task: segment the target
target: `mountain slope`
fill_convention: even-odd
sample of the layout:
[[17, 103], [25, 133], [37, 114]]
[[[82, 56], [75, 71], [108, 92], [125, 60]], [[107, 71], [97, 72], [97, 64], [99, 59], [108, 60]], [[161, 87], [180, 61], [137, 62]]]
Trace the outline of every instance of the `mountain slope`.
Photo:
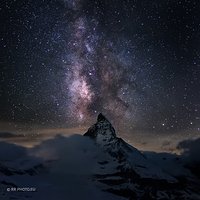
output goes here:
[[[88, 200], [92, 199], [99, 200], [129, 200], [149, 200], [153, 199], [160, 200], [200, 200], [200, 180], [191, 174], [188, 169], [184, 168], [184, 161], [176, 158], [176, 156], [171, 154], [158, 154], [154, 152], [143, 153], [138, 150], [127, 143], [122, 139], [117, 137], [115, 130], [110, 122], [101, 114], [98, 115], [97, 122], [83, 135], [75, 135], [68, 137], [59, 135], [51, 139], [45, 140], [38, 145], [29, 149], [4, 142], [0, 142], [0, 200], [7, 200], [9, 199], [22, 200], [28, 199], [33, 200], [41, 200], [45, 199], [52, 200], [63, 200], [67, 199], [74, 200]], [[33, 192], [28, 191], [24, 192], [9, 191], [6, 189], [17, 188], [25, 188], [32, 187], [37, 190]]]
[[93, 181], [100, 183], [104, 185], [104, 190], [126, 197], [130, 199], [199, 199], [198, 193], [189, 189], [188, 185], [177, 177], [171, 175], [163, 170], [155, 164], [143, 154], [135, 148], [126, 143], [125, 141], [117, 137], [114, 129], [109, 121], [101, 114], [98, 115], [97, 122], [83, 135], [90, 138], [91, 138], [99, 148], [111, 156], [109, 160], [99, 161], [99, 163], [101, 166], [101, 170], [95, 172]]

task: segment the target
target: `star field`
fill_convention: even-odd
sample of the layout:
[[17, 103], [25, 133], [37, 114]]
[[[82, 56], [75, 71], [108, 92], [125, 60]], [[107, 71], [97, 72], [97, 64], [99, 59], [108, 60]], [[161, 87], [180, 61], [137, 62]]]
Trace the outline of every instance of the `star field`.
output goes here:
[[200, 3], [196, 1], [177, 1], [169, 0], [160, 2], [159, 0], [149, 1], [126, 0], [120, 1], [110, 0], [106, 1], [98, 0], [91, 1], [83, 0], [33, 0], [28, 1], [20, 0], [8, 0], [2, 2], [0, 6], [1, 12], [1, 34], [0, 41], [1, 49], [0, 94], [1, 98], [0, 109], [0, 120], [24, 123], [29, 125], [38, 124], [49, 126], [76, 126], [89, 123], [99, 112], [103, 113], [117, 124], [130, 130], [137, 129], [143, 129], [158, 132], [175, 132], [181, 130], [191, 130], [199, 133], [200, 129], [200, 19]]

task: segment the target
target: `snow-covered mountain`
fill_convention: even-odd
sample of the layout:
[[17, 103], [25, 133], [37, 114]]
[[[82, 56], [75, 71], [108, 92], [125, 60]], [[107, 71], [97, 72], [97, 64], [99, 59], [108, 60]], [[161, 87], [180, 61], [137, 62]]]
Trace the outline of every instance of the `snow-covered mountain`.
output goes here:
[[[174, 167], [174, 169], [166, 170], [166, 166], [158, 163], [159, 160], [149, 154], [148, 156], [142, 153], [135, 148], [131, 146], [122, 139], [117, 137], [114, 129], [109, 121], [101, 114], [98, 115], [97, 122], [83, 135], [90, 137], [102, 150], [110, 155], [109, 160], [103, 160], [98, 162], [102, 166], [100, 171], [94, 173], [94, 181], [105, 184], [104, 190], [131, 199], [200, 199], [198, 189], [200, 189], [196, 184], [200, 182], [193, 177], [187, 169], [184, 169], [187, 173], [179, 175], [181, 168], [181, 172], [184, 167], [179, 165], [176, 160], [168, 159], [168, 165]], [[189, 174], [188, 178], [183, 176]], [[174, 173], [177, 169], [178, 172]]]
[[160, 168], [150, 162], [146, 157], [146, 156], [139, 151], [135, 148], [131, 146], [122, 139], [117, 137], [114, 129], [109, 121], [101, 114], [99, 114], [97, 121], [97, 123], [92, 126], [84, 135], [84, 136], [88, 136], [93, 139], [95, 140], [96, 144], [102, 148], [102, 150], [108, 153], [119, 163], [120, 163], [120, 169], [124, 171], [134, 171], [135, 175], [140, 177], [148, 179], [149, 178], [161, 180], [165, 180], [168, 182], [174, 183], [178, 181], [177, 180], [168, 174], [164, 173]]
[[[84, 136], [76, 135], [69, 137], [59, 136], [45, 141], [31, 149], [27, 149], [16, 145], [3, 142], [0, 142], [0, 200], [7, 200], [9, 199], [22, 200], [28, 199], [33, 200], [41, 200], [45, 199], [52, 200], [63, 200], [67, 199], [74, 200], [105, 200], [149, 200], [153, 199], [164, 200], [196, 200], [200, 199], [200, 180], [192, 174], [190, 170], [184, 166], [185, 162], [179, 156], [165, 153], [161, 154], [153, 152], [141, 152], [127, 143], [122, 139], [117, 137], [115, 130], [110, 122], [101, 114], [99, 114], [96, 123], [88, 129]], [[35, 188], [35, 191], [7, 191], [12, 188], [20, 189], [23, 188]]]

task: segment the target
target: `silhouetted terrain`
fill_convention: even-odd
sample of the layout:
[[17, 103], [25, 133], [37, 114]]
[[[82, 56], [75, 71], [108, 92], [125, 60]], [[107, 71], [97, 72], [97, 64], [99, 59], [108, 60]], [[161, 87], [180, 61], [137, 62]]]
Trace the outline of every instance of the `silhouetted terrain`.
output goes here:
[[16, 199], [20, 200], [29, 199], [38, 200], [42, 199], [59, 200], [100, 199], [98, 200], [106, 199], [110, 200], [127, 199], [139, 200], [162, 199], [179, 199], [196, 200], [200, 199], [200, 182], [197, 162], [189, 162], [189, 158], [185, 155], [179, 156], [167, 153], [141, 152], [127, 143], [123, 139], [118, 138], [112, 125], [102, 114], [99, 114], [96, 123], [88, 129], [84, 136], [75, 135], [70, 137], [58, 136], [52, 139], [46, 140], [39, 145], [29, 149], [4, 142], [0, 142], [0, 178], [1, 188], [0, 199]]

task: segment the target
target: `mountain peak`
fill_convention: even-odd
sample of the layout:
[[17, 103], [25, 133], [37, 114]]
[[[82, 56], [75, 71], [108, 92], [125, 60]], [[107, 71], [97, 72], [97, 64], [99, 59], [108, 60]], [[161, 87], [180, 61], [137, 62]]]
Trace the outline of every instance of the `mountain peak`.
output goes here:
[[96, 140], [99, 144], [99, 139], [105, 141], [107, 141], [113, 138], [116, 138], [116, 134], [114, 129], [112, 125], [106, 117], [101, 113], [100, 113], [97, 118], [97, 122], [89, 128], [87, 132], [83, 135], [86, 136], [87, 136], [93, 139], [97, 139]]
[[105, 121], [109, 122], [105, 116], [101, 113], [100, 113], [97, 118], [97, 122]]

